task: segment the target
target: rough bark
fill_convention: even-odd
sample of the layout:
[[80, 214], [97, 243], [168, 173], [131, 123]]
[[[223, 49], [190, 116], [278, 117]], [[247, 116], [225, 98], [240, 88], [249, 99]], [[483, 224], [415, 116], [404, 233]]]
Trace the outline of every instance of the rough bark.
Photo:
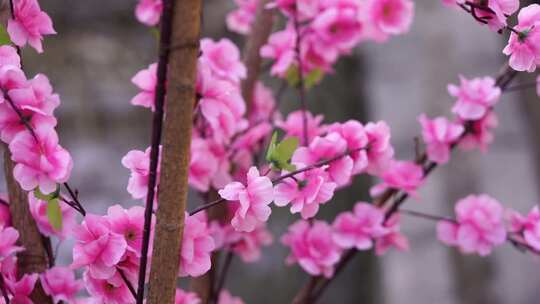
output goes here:
[[187, 181], [191, 138], [192, 112], [195, 96], [196, 67], [199, 47], [201, 12], [202, 0], [171, 0], [171, 7], [167, 7], [167, 0], [165, 9], [172, 9], [172, 27], [167, 84], [167, 95], [165, 113], [159, 194], [159, 202], [156, 218], [156, 227], [147, 303], [151, 304], [174, 303], [179, 257], [184, 225], [184, 216], [187, 199]]
[[[4, 144], [5, 151], [4, 156], [4, 164], [5, 174], [9, 198], [9, 204], [12, 223], [13, 227], [19, 231], [19, 237], [18, 244], [26, 249], [17, 254], [18, 275], [20, 277], [25, 274], [44, 272], [49, 266], [50, 261], [46, 251], [50, 240], [41, 235], [34, 220], [31, 215], [29, 208], [27, 194], [19, 185], [12, 175], [14, 164], [10, 157], [10, 152]], [[42, 304], [52, 303], [52, 299], [46, 295], [41, 285], [39, 279], [30, 297], [34, 303], [44, 303]]]

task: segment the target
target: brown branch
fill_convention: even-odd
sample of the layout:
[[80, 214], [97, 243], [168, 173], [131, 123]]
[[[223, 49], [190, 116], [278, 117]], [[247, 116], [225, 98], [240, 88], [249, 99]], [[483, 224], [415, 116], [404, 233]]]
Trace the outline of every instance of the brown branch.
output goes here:
[[260, 48], [266, 43], [271, 32], [272, 31], [274, 10], [264, 8], [269, 1], [270, 0], [261, 0], [258, 4], [255, 18], [252, 24], [251, 30], [245, 45], [243, 57], [243, 61], [247, 69], [247, 78], [242, 83], [242, 94], [246, 103], [247, 113], [252, 113], [254, 88], [259, 77], [261, 70], [262, 59], [260, 55]]
[[171, 45], [170, 41], [182, 46], [170, 52], [167, 76], [167, 92], [166, 113], [164, 122], [163, 141], [159, 193], [159, 203], [156, 216], [155, 238], [154, 242], [147, 303], [152, 304], [173, 303], [174, 299], [180, 259], [180, 252], [184, 226], [184, 219], [187, 201], [188, 183], [187, 185], [191, 137], [193, 108], [195, 101], [195, 89], [197, 60], [199, 52], [198, 44], [200, 35], [202, 0], [165, 0], [162, 21], [162, 38], [161, 45], [165, 47]]
[[[18, 275], [21, 277], [25, 274], [36, 273], [41, 273], [47, 270], [51, 262], [51, 257], [48, 256], [46, 243], [51, 242], [48, 238], [44, 241], [33, 218], [30, 213], [27, 194], [19, 185], [13, 176], [13, 169], [15, 165], [11, 159], [7, 145], [4, 145], [5, 150], [4, 155], [4, 168], [9, 198], [9, 202], [12, 224], [14, 228], [18, 230], [19, 236], [18, 244], [26, 249], [17, 254]], [[44, 303], [42, 304], [52, 303], [52, 299], [45, 293], [39, 281], [37, 281], [34, 289], [30, 297], [34, 303]]]

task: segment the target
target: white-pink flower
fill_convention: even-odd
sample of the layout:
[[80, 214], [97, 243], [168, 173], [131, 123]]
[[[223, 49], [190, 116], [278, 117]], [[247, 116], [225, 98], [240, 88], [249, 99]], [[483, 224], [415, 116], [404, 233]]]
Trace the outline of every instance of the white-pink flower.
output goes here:
[[163, 0], [140, 0], [136, 7], [135, 14], [138, 20], [142, 23], [149, 26], [153, 26], [158, 24], [160, 20], [163, 9]]
[[211, 267], [211, 256], [212, 252], [215, 248], [215, 244], [213, 239], [210, 234], [206, 219], [203, 212], [193, 216], [189, 216], [186, 212], [185, 217], [185, 223], [180, 256], [179, 276], [185, 276], [189, 275], [195, 277], [202, 275], [208, 271]]
[[[290, 209], [291, 213], [301, 213], [302, 218], [306, 219], [314, 217], [319, 209], [319, 205], [327, 202], [333, 197], [337, 184], [328, 179], [328, 173], [325, 171], [326, 167], [316, 168], [295, 174], [293, 179], [292, 177], [286, 178], [276, 185], [274, 192], [275, 194], [275, 204], [278, 206], [284, 206], [291, 204]], [[306, 166], [301, 163], [294, 163], [297, 169], [301, 169]], [[290, 172], [284, 171], [281, 175], [286, 175]]]
[[76, 211], [71, 207], [63, 202], [59, 202], [62, 216], [62, 226], [60, 230], [55, 229], [51, 224], [47, 214], [47, 202], [36, 198], [33, 192], [28, 193], [28, 201], [30, 212], [38, 227], [41, 233], [46, 236], [56, 236], [64, 240], [72, 231], [76, 224]]
[[175, 299], [175, 303], [173, 304], [200, 304], [201, 302], [200, 298], [198, 297], [196, 293], [190, 292], [185, 291], [177, 288], [176, 290]]
[[73, 262], [71, 267], [76, 269], [87, 265], [91, 276], [96, 279], [108, 279], [114, 276], [116, 272], [115, 266], [120, 262], [127, 248], [127, 243], [123, 236], [112, 231], [110, 223], [106, 217], [91, 214], [87, 214], [81, 225], [74, 228], [73, 232], [76, 242], [73, 248]]
[[297, 263], [308, 273], [315, 276], [322, 275], [328, 278], [332, 277], [334, 272], [334, 268], [340, 257], [341, 251], [338, 245], [334, 242], [332, 234], [332, 228], [326, 223], [322, 221], [314, 221], [312, 225], [307, 221], [301, 220], [290, 226], [287, 233], [281, 239], [282, 243], [290, 248], [291, 252], [287, 258], [287, 264]]
[[526, 216], [523, 216], [515, 211], [510, 214], [510, 220], [511, 224], [510, 231], [517, 234], [522, 235], [526, 243], [533, 248], [538, 251], [540, 251], [540, 211], [538, 206], [534, 206]]
[[384, 224], [384, 227], [387, 231], [381, 236], [375, 239], [375, 254], [378, 256], [385, 254], [389, 249], [393, 247], [400, 251], [405, 251], [409, 250], [409, 244], [408, 240], [405, 235], [400, 232], [400, 218], [399, 214], [394, 214], [389, 218], [388, 218]]
[[384, 212], [379, 208], [367, 203], [359, 202], [354, 207], [354, 212], [344, 212], [338, 215], [333, 223], [334, 231], [333, 237], [335, 242], [342, 248], [346, 249], [355, 248], [359, 250], [365, 250], [370, 249], [373, 245], [373, 239], [380, 237], [386, 234], [388, 231], [383, 225], [385, 217], [384, 216]]
[[272, 182], [267, 176], [260, 176], [259, 172], [256, 167], [252, 167], [248, 172], [247, 177], [247, 185], [237, 182], [233, 182], [227, 185], [222, 189], [218, 191], [221, 197], [230, 201], [238, 201], [240, 205], [231, 222], [232, 225], [236, 230], [249, 232], [254, 230], [259, 223], [267, 221], [271, 213], [271, 209], [268, 205], [274, 200], [274, 191]]
[[[131, 195], [135, 199], [140, 199], [145, 198], [148, 192], [148, 185], [151, 147], [148, 147], [145, 152], [137, 150], [131, 150], [122, 158], [121, 162], [124, 167], [131, 170], [131, 174], [128, 183], [127, 190]], [[158, 163], [157, 177], [159, 178], [160, 167]]]
[[19, 133], [14, 137], [9, 146], [13, 161], [16, 162], [13, 173], [15, 178], [24, 190], [29, 191], [34, 190], [37, 186], [43, 194], [48, 194], [56, 190], [57, 184], [65, 182], [69, 179], [73, 164], [72, 159], [68, 151], [61, 147], [58, 142], [58, 136], [54, 129], [49, 125], [40, 125], [31, 132], [26, 130]]
[[501, 94], [500, 88], [496, 86], [495, 80], [491, 77], [475, 78], [469, 80], [460, 75], [460, 87], [452, 84], [448, 85], [448, 90], [451, 95], [457, 98], [456, 103], [452, 109], [452, 112], [456, 114], [463, 120], [478, 120], [485, 116], [489, 109], [497, 103]]
[[37, 0], [14, 0], [14, 14], [13, 18], [8, 20], [8, 25], [7, 30], [13, 43], [21, 47], [28, 43], [39, 53], [43, 52], [42, 44], [43, 36], [46, 35], [56, 34], [50, 17], [43, 11], [41, 9]]
[[385, 171], [381, 175], [383, 182], [371, 188], [370, 192], [372, 196], [378, 196], [388, 188], [401, 190], [412, 196], [417, 196], [416, 190], [424, 183], [424, 175], [422, 167], [410, 161], [398, 161], [394, 160]]
[[443, 164], [448, 162], [450, 155], [450, 148], [460, 137], [464, 131], [464, 126], [458, 123], [449, 121], [446, 117], [438, 117], [431, 120], [425, 114], [421, 114], [418, 119], [422, 127], [422, 133], [423, 139], [427, 146], [427, 151], [428, 159], [439, 164]]
[[259, 0], [234, 0], [234, 1], [238, 7], [233, 11], [229, 12], [226, 18], [226, 22], [228, 29], [237, 33], [247, 35], [250, 31], [253, 20], [254, 21], [256, 14], [257, 5], [259, 2]]
[[240, 53], [237, 47], [228, 39], [222, 39], [217, 42], [207, 38], [201, 39], [201, 46], [202, 56], [206, 61], [212, 72], [220, 78], [229, 80], [237, 84], [241, 79], [245, 78], [247, 72], [246, 68], [240, 59]]
[[75, 274], [70, 268], [57, 266], [49, 269], [40, 275], [41, 284], [46, 294], [52, 296], [55, 303], [62, 301], [69, 303], [74, 300], [77, 293], [82, 287], [82, 282], [75, 279]]
[[489, 255], [494, 247], [503, 244], [506, 240], [506, 232], [503, 217], [504, 209], [498, 201], [484, 194], [480, 195], [470, 195], [458, 201], [455, 206], [456, 218], [456, 222], [443, 220], [438, 223], [437, 230], [438, 238], [444, 243], [450, 246], [456, 246], [464, 253], [476, 253], [482, 256]]
[[157, 63], [152, 63], [154, 64], [149, 65], [147, 69], [144, 69], [138, 72], [130, 81], [137, 86], [141, 91], [136, 96], [131, 99], [131, 104], [148, 108], [150, 108], [153, 112], [155, 108], [155, 94], [157, 79]]
[[532, 4], [521, 9], [518, 15], [518, 23], [513, 29], [519, 33], [512, 32], [507, 45], [503, 50], [503, 54], [510, 56], [509, 64], [514, 70], [523, 71], [534, 72], [538, 63], [540, 62], [540, 5], [536, 4]]

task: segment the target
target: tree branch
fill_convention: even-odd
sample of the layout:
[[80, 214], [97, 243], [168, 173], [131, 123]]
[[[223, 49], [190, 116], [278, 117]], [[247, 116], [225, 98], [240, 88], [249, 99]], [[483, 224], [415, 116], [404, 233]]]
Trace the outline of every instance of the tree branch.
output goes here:
[[[164, 122], [162, 154], [159, 193], [159, 203], [156, 216], [155, 238], [154, 242], [147, 303], [152, 304], [173, 303], [174, 299], [180, 259], [180, 253], [184, 227], [184, 219], [187, 201], [188, 183], [188, 174], [191, 138], [193, 108], [195, 101], [195, 90], [197, 63], [199, 48], [202, 6], [202, 0], [165, 0], [162, 20], [161, 47], [164, 57], [163, 63], [169, 62], [167, 74], [167, 92], [166, 113]], [[165, 50], [171, 45], [171, 40], [176, 45], [182, 46], [169, 51]]]

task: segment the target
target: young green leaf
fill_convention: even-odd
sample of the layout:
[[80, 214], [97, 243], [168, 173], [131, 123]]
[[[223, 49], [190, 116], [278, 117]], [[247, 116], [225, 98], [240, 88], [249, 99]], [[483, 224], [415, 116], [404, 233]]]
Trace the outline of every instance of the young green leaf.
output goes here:
[[291, 87], [296, 87], [299, 85], [300, 79], [299, 71], [298, 67], [293, 65], [294, 66], [290, 66], [286, 73], [286, 79], [288, 83]]
[[46, 212], [49, 222], [54, 229], [58, 231], [62, 229], [62, 214], [61, 209], [59, 204], [59, 200], [60, 199], [56, 198], [49, 201], [48, 200]]
[[274, 132], [271, 139], [266, 155], [266, 160], [270, 162], [272, 161], [272, 156], [274, 152], [276, 147], [277, 137], [277, 132]]
[[43, 194], [37, 187], [34, 191], [34, 196], [39, 199], [42, 200], [47, 201], [47, 202], [52, 200], [58, 198], [60, 194], [60, 189], [59, 185], [57, 185], [57, 189], [53, 192], [48, 194]]
[[324, 75], [323, 71], [319, 68], [317, 68], [313, 70], [306, 76], [305, 83], [305, 88], [309, 89], [310, 88], [312, 87], [320, 81]]
[[278, 144], [275, 149], [275, 159], [283, 163], [287, 163], [292, 157], [293, 154], [297, 148], [299, 143], [299, 139], [296, 137], [290, 137], [285, 139]]
[[0, 25], [0, 45], [7, 45], [11, 44], [11, 41], [8, 33], [7, 32], [5, 27]]

